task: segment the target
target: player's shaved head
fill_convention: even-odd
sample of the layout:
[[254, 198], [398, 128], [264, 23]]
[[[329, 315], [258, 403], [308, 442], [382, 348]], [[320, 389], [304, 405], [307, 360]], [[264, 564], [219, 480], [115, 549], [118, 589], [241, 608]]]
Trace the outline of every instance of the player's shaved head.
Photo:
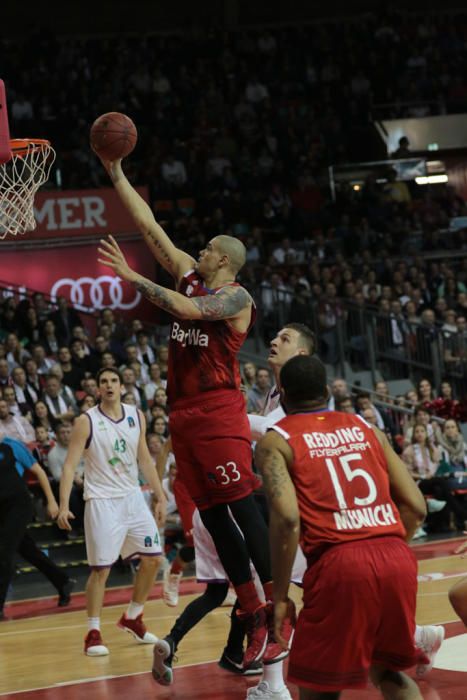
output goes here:
[[234, 237], [226, 235], [220, 235], [215, 237], [216, 246], [220, 252], [228, 256], [229, 260], [229, 266], [236, 275], [246, 262], [246, 249], [243, 243], [238, 239]]

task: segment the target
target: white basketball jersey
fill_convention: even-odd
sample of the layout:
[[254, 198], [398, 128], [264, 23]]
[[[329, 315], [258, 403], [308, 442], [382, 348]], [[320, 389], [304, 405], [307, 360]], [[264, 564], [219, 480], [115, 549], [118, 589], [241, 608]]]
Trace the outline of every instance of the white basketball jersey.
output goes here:
[[137, 406], [122, 404], [122, 419], [114, 420], [106, 415], [98, 405], [86, 411], [90, 424], [91, 433], [86, 445], [85, 456], [84, 500], [95, 498], [116, 498], [123, 497], [139, 488], [137, 459], [138, 445], [141, 432]]
[[274, 410], [280, 406], [280, 393], [276, 385], [274, 384], [269, 391], [266, 397], [265, 403], [263, 407], [262, 414], [263, 416], [267, 416]]

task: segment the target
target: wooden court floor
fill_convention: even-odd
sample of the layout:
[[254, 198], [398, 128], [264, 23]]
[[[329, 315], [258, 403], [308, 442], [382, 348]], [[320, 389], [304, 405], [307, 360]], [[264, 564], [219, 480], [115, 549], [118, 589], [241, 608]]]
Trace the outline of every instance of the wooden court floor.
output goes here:
[[[106, 700], [124, 698], [167, 698], [201, 700], [239, 700], [245, 697], [247, 688], [256, 683], [257, 679], [236, 677], [217, 667], [217, 661], [224, 646], [229, 624], [230, 608], [219, 608], [204, 619], [181, 643], [175, 668], [175, 683], [168, 689], [154, 683], [149, 672], [152, 659], [152, 646], [137, 645], [131, 636], [115, 627], [126, 604], [105, 605], [102, 617], [102, 634], [111, 652], [108, 657], [90, 658], [83, 654], [82, 645], [86, 627], [85, 613], [83, 609], [11, 620], [0, 624], [0, 694], [5, 698], [20, 698], [29, 700]], [[467, 700], [467, 633], [448, 603], [447, 592], [452, 584], [467, 574], [467, 560], [452, 554], [457, 542], [449, 541], [414, 546], [419, 562], [419, 587], [417, 621], [421, 624], [443, 623], [446, 627], [447, 638], [438, 656], [435, 669], [419, 684], [425, 700]], [[148, 601], [145, 611], [145, 620], [148, 628], [161, 637], [168, 632], [176, 617], [196, 594], [181, 595], [177, 608], [168, 608], [160, 599]], [[376, 700], [380, 695], [372, 689], [365, 691], [347, 691], [342, 697], [351, 700]], [[294, 597], [299, 601], [300, 591], [294, 587]], [[293, 685], [291, 691], [294, 698], [299, 697]]]

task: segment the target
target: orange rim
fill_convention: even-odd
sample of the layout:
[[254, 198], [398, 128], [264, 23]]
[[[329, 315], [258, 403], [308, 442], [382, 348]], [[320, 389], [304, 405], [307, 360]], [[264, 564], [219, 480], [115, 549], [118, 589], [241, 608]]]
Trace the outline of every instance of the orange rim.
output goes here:
[[50, 141], [43, 139], [10, 139], [10, 145], [11, 151], [13, 156], [19, 156], [21, 157], [26, 155], [32, 151], [46, 150], [50, 145]]

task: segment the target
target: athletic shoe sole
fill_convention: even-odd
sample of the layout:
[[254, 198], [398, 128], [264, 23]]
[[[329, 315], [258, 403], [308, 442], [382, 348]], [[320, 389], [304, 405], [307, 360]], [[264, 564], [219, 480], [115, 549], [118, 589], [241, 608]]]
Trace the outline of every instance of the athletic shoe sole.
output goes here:
[[164, 662], [170, 657], [171, 653], [170, 645], [164, 639], [159, 639], [154, 646], [153, 658], [152, 675], [155, 681], [159, 684], [167, 687], [173, 683], [173, 671], [171, 667], [167, 666]]
[[109, 651], [108, 648], [102, 645], [94, 645], [96, 646], [89, 647], [85, 652], [86, 655], [90, 657], [94, 657], [105, 656], [109, 655]]

